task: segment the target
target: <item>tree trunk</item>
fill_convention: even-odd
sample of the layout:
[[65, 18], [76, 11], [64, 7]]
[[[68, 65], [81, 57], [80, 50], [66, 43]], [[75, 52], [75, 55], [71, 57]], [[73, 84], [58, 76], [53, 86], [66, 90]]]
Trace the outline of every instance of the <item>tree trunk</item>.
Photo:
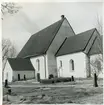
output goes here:
[[98, 87], [97, 78], [97, 76], [95, 72], [94, 74], [94, 87]]

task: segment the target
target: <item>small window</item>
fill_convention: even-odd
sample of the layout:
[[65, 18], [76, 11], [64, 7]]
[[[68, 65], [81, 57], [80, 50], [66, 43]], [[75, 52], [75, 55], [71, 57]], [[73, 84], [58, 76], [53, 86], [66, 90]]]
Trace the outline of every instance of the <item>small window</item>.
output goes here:
[[60, 61], [60, 67], [62, 67], [62, 61]]
[[74, 70], [74, 60], [71, 59], [70, 62], [70, 67], [73, 72]]
[[8, 71], [6, 74], [6, 79], [8, 79]]
[[36, 61], [37, 69], [39, 72], [40, 68], [40, 60], [38, 59]]

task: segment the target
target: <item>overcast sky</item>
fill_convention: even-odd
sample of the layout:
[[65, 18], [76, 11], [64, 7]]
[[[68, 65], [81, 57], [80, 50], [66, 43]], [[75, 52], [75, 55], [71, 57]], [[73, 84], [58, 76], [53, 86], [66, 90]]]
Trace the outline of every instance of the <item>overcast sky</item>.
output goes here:
[[3, 23], [2, 26], [3, 37], [5, 38], [9, 38], [13, 43], [16, 47], [18, 52], [22, 49], [23, 45], [24, 45], [31, 35], [53, 23], [57, 21], [62, 18], [60, 16], [63, 14], [67, 18], [69, 22], [76, 34], [90, 29], [96, 27], [97, 15], [97, 13], [100, 18], [101, 21], [102, 19], [102, 3], [100, 2], [79, 2], [74, 3], [72, 2], [57, 3], [53, 2], [55, 3], [19, 3], [18, 5], [22, 6], [22, 8], [18, 13], [11, 16], [12, 15], [5, 15], [3, 20], [2, 23]]

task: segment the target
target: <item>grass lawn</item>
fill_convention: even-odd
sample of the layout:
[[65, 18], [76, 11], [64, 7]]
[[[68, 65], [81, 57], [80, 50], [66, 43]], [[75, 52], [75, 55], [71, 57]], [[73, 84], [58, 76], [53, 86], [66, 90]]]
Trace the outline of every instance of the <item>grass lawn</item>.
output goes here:
[[[26, 83], [22, 84], [20, 82], [21, 86], [21, 87], [19, 86], [18, 88], [19, 82], [17, 86], [14, 87], [13, 88], [11, 84], [12, 94], [9, 96], [8, 97], [9, 101], [7, 102], [7, 95], [5, 95], [5, 88], [4, 91], [4, 99], [3, 103], [8, 103], [21, 104], [56, 104], [54, 103], [62, 104], [67, 103], [84, 104], [103, 104], [103, 80], [101, 79], [98, 80], [98, 83], [99, 87], [93, 87], [93, 80], [91, 79], [87, 80], [87, 79], [83, 80], [76, 80], [76, 82], [74, 83], [69, 82], [65, 83], [59, 83], [51, 85], [35, 84], [31, 83], [26, 85]], [[22, 87], [22, 85], [24, 86], [26, 87]], [[27, 86], [30, 85], [30, 87]]]

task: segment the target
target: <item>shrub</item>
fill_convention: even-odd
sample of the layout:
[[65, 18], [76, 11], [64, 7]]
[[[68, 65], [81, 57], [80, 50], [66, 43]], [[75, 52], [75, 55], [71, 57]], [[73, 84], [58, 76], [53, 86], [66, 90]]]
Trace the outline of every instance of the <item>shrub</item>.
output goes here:
[[50, 79], [54, 78], [53, 74], [50, 74], [49, 76], [49, 80]]
[[52, 84], [54, 81], [54, 79], [43, 79], [39, 81], [42, 83], [47, 84]]
[[57, 81], [62, 82], [67, 82], [71, 81], [71, 78], [69, 77], [66, 77], [62, 78], [57, 78]]
[[46, 84], [51, 84], [61, 82], [67, 82], [71, 81], [71, 78], [69, 77], [65, 78], [57, 78], [47, 79], [43, 79], [39, 82]]

